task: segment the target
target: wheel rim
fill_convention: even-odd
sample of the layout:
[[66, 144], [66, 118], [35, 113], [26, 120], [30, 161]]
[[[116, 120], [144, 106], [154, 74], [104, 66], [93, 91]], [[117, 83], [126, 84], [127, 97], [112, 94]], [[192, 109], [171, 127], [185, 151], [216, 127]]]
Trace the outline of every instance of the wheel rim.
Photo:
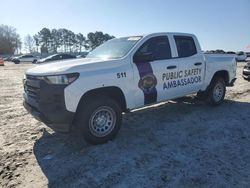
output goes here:
[[116, 114], [112, 108], [106, 106], [102, 106], [95, 110], [92, 114], [89, 121], [89, 127], [92, 134], [97, 137], [103, 137], [109, 134], [114, 128], [116, 121]]
[[223, 98], [224, 92], [224, 85], [221, 83], [217, 83], [214, 88], [213, 93], [213, 97], [216, 102], [218, 102]]

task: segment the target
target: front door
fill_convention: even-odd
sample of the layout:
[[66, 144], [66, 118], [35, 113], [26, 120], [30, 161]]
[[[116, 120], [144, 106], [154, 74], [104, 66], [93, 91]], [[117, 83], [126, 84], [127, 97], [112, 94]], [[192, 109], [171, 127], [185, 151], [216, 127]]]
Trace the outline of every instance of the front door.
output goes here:
[[135, 93], [137, 105], [141, 106], [161, 101], [172, 98], [180, 94], [179, 88], [177, 87], [166, 85], [169, 80], [173, 80], [177, 79], [178, 75], [178, 62], [176, 59], [172, 59], [170, 44], [167, 36], [157, 36], [149, 39], [140, 47], [134, 55], [133, 60], [133, 64], [135, 72], [135, 79], [138, 79], [135, 84], [138, 84], [138, 88]]

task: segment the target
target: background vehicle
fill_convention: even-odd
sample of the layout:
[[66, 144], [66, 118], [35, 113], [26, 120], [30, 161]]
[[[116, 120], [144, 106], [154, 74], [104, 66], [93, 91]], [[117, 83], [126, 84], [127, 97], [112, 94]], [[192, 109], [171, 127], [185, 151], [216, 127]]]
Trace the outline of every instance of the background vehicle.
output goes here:
[[21, 62], [29, 62], [36, 63], [36, 62], [38, 58], [32, 55], [23, 55], [16, 57], [12, 58], [12, 60], [15, 64], [19, 64]]
[[241, 51], [242, 52], [238, 52], [237, 55], [236, 60], [239, 61], [245, 61], [247, 58], [247, 54], [246, 53]]
[[4, 61], [12, 61], [12, 56], [9, 56], [4, 58], [3, 57]]
[[76, 58], [85, 58], [88, 54], [90, 52], [81, 52], [81, 54], [77, 55]]
[[244, 66], [243, 71], [243, 73], [242, 74], [244, 79], [250, 81], [250, 62], [249, 62]]
[[37, 61], [38, 64], [41, 63], [49, 62], [54, 61], [63, 60], [76, 58], [75, 56], [68, 54], [55, 54], [50, 56], [49, 56], [45, 58], [41, 59]]
[[88, 52], [84, 53], [81, 54], [76, 56], [76, 58], [85, 58], [88, 54]]
[[218, 49], [214, 51], [216, 52], [215, 53], [219, 54], [223, 54], [227, 53], [223, 50]]
[[236, 55], [236, 53], [232, 51], [229, 51], [225, 53], [230, 54]]
[[250, 52], [246, 52], [248, 58], [249, 56], [250, 58]]
[[236, 79], [236, 62], [234, 57], [216, 54], [203, 54], [198, 41], [196, 37], [191, 34], [173, 33], [154, 33], [148, 35], [117, 38], [108, 41], [95, 49], [85, 58], [72, 61], [64, 61], [56, 63], [49, 63], [29, 69], [26, 73], [24, 81], [24, 106], [32, 115], [57, 131], [68, 131], [72, 123], [76, 124], [86, 140], [91, 143], [96, 144], [103, 143], [114, 138], [120, 128], [122, 120], [122, 112], [127, 112], [134, 109], [155, 103], [177, 98], [190, 94], [197, 93], [198, 98], [203, 99], [212, 105], [218, 105], [223, 102], [226, 90], [226, 86], [233, 86]]
[[2, 58], [0, 58], [0, 66], [4, 66], [4, 59]]
[[14, 56], [10, 56], [5, 60], [8, 61], [13, 62], [13, 59], [21, 55], [12, 55]]

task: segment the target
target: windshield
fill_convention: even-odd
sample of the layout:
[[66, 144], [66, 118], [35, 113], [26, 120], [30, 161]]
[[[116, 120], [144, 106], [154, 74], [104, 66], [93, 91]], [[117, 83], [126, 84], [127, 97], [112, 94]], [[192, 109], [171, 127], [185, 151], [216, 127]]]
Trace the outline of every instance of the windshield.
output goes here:
[[55, 55], [51, 55], [44, 58], [45, 59], [50, 59], [56, 56], [58, 56], [58, 54], [53, 54]]
[[87, 55], [87, 58], [95, 58], [110, 59], [114, 59], [124, 57], [132, 48], [142, 37], [140, 36], [137, 36], [133, 37], [126, 37], [113, 39], [108, 41], [96, 48]]

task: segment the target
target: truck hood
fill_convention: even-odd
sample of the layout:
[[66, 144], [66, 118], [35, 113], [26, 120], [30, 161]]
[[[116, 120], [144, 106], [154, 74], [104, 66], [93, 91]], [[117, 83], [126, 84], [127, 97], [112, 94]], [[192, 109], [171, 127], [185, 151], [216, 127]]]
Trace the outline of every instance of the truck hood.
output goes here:
[[108, 68], [114, 66], [114, 61], [119, 61], [117, 60], [107, 60], [99, 59], [85, 58], [81, 58], [83, 59], [78, 59], [59, 61], [47, 63], [40, 65], [34, 66], [36, 67], [31, 68], [26, 71], [26, 74], [31, 75], [45, 76], [46, 75], [53, 75], [69, 73], [76, 72], [88, 71], [96, 69], [103, 69]]

